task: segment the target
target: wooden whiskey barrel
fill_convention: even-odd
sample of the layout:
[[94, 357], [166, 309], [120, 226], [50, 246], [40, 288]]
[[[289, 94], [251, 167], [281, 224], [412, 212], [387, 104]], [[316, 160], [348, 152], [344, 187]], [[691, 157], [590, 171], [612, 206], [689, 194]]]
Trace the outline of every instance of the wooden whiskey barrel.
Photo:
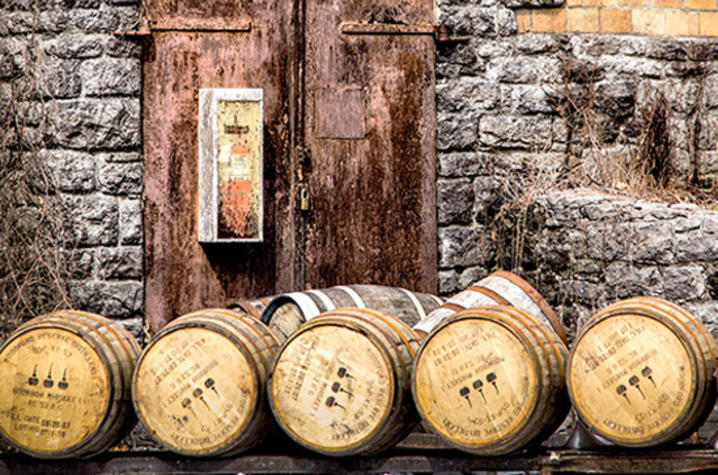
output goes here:
[[345, 308], [326, 312], [305, 324], [286, 341], [277, 358], [269, 385], [270, 403], [274, 415], [281, 428], [296, 442], [314, 451], [330, 456], [363, 455], [372, 454], [390, 447], [406, 436], [419, 420], [411, 402], [410, 383], [410, 371], [413, 358], [418, 347], [417, 337], [407, 324], [387, 313], [355, 308]]
[[321, 313], [343, 307], [364, 308], [388, 313], [412, 326], [425, 317], [444, 301], [438, 297], [430, 294], [419, 293], [400, 288], [375, 285], [350, 285], [346, 286], [337, 286], [325, 289], [291, 293], [275, 297], [268, 305], [262, 316], [262, 320], [274, 331], [276, 335], [284, 340], [297, 330], [302, 323], [315, 317]]
[[444, 319], [462, 310], [472, 307], [490, 305], [509, 305], [523, 310], [536, 317], [551, 328], [562, 340], [564, 344], [568, 344], [567, 336], [560, 321], [549, 305], [539, 292], [526, 281], [517, 275], [506, 271], [501, 270], [493, 273], [477, 282], [465, 290], [454, 295], [433, 311], [428, 316], [412, 328], [422, 337], [427, 335]]
[[653, 297], [639, 297], [621, 301], [598, 311], [582, 328], [571, 351], [567, 367], [567, 382], [570, 397], [578, 415], [591, 431], [616, 444], [628, 447], [650, 447], [677, 440], [691, 433], [706, 419], [716, 402], [715, 372], [718, 349], [715, 341], [703, 324], [686, 310], [672, 303]]
[[270, 330], [258, 320], [246, 314], [223, 309], [206, 309], [182, 316], [165, 327], [152, 339], [139, 358], [132, 385], [132, 399], [138, 416], [154, 438], [174, 452], [194, 456], [230, 455], [246, 450], [260, 443], [274, 423], [266, 403], [265, 386], [279, 343]]
[[442, 321], [423, 342], [413, 365], [412, 391], [416, 407], [425, 424], [449, 444], [461, 450], [479, 455], [493, 456], [505, 454], [539, 442], [553, 433], [566, 417], [569, 407], [565, 386], [563, 369], [567, 351], [559, 336], [527, 312], [510, 306], [482, 306], [464, 310]]
[[258, 299], [248, 300], [240, 300], [232, 303], [227, 306], [228, 309], [246, 313], [260, 320], [261, 316], [269, 303], [274, 297], [263, 297]]
[[0, 434], [11, 445], [23, 452], [35, 457], [53, 459], [76, 457], [88, 457], [102, 452], [116, 443], [129, 432], [136, 422], [130, 400], [130, 386], [132, 373], [140, 348], [134, 338], [118, 323], [95, 314], [68, 310], [62, 310], [34, 318], [17, 329], [0, 349], [0, 428]]

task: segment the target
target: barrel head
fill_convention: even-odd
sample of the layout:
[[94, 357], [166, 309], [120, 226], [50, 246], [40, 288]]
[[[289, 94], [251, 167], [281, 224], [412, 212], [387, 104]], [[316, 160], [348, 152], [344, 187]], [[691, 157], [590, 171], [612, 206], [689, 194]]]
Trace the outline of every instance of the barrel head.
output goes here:
[[424, 421], [439, 435], [450, 444], [467, 451], [486, 455], [502, 453], [501, 442], [526, 423], [536, 404], [539, 380], [533, 359], [528, 350], [517, 335], [504, 326], [489, 320], [467, 318], [452, 321], [438, 329], [426, 340], [415, 360], [414, 378], [412, 387], [417, 408]]
[[271, 381], [270, 400], [275, 417], [285, 432], [297, 442], [315, 451], [329, 455], [347, 455], [360, 452], [363, 446], [381, 429], [394, 399], [394, 378], [391, 364], [378, 344], [363, 333], [347, 326], [323, 325], [301, 331], [286, 344], [277, 359]]
[[132, 387], [134, 404], [138, 415], [154, 438], [176, 452], [188, 455], [212, 455], [227, 450], [245, 427], [258, 403], [258, 386], [255, 370], [247, 356], [236, 343], [218, 332], [195, 326], [183, 326], [161, 336], [147, 348], [138, 362]]
[[569, 394], [578, 414], [591, 430], [619, 445], [634, 446], [651, 446], [676, 437], [675, 429], [684, 423], [696, 396], [695, 389], [698, 377], [695, 358], [671, 328], [659, 320], [636, 314], [626, 313], [611, 316], [600, 321], [581, 333], [571, 353], [567, 373]]
[[79, 335], [59, 328], [39, 327], [19, 334], [11, 338], [0, 351], [0, 414], [0, 431], [5, 439], [18, 449], [35, 456], [50, 458], [62, 456], [83, 445], [97, 431], [105, 417], [110, 403], [110, 379], [100, 355]]

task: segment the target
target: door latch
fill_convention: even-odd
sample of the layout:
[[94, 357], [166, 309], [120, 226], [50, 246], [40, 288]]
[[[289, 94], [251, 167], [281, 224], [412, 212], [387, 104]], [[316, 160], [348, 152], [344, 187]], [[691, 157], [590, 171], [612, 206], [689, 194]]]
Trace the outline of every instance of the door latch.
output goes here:
[[299, 207], [301, 211], [308, 211], [310, 208], [309, 196], [309, 192], [308, 187], [304, 186], [300, 189], [299, 196]]

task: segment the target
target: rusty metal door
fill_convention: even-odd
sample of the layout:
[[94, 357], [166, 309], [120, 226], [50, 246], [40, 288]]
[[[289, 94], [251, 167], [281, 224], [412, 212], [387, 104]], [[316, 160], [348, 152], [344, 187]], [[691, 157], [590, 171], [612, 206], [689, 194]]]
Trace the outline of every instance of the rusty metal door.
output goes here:
[[[143, 119], [145, 183], [144, 225], [145, 241], [146, 316], [153, 333], [180, 314], [210, 306], [225, 306], [230, 300], [343, 283], [373, 283], [404, 286], [419, 291], [437, 290], [435, 197], [433, 0], [292, 0], [144, 0], [140, 34], [145, 36]], [[197, 140], [199, 88], [262, 88], [264, 92], [264, 149], [265, 241], [259, 244], [199, 245], [197, 230], [198, 195]]]
[[[292, 20], [295, 13], [295, 2], [268, 0], [151, 0], [143, 2], [144, 29], [148, 39], [145, 43], [143, 117], [145, 184], [144, 224], [145, 238], [146, 316], [154, 332], [179, 314], [210, 306], [225, 306], [230, 299], [273, 294], [277, 289], [293, 289], [295, 273], [291, 266], [294, 253], [294, 208], [290, 193], [292, 177], [289, 148], [290, 85], [293, 53]], [[261, 244], [200, 246], [197, 237], [198, 184], [197, 157], [198, 88], [264, 88], [265, 241]]]
[[305, 256], [305, 282], [306, 286], [323, 287], [339, 283], [372, 283], [403, 286], [414, 290], [435, 292], [437, 288], [437, 257], [435, 203], [435, 141], [433, 0], [319, 0], [307, 2], [305, 18], [306, 63], [305, 78], [306, 110], [304, 134], [307, 157], [304, 161], [300, 186], [307, 186], [311, 205], [304, 238]]

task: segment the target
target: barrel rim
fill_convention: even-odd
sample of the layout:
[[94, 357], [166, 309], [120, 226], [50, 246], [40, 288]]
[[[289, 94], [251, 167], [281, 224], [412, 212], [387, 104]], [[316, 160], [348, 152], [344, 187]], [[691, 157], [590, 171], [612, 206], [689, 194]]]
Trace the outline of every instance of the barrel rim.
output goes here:
[[34, 318], [21, 326], [0, 347], [0, 356], [10, 344], [19, 337], [36, 330], [51, 329], [67, 332], [77, 337], [90, 348], [102, 363], [102, 368], [105, 376], [107, 393], [101, 415], [95, 428], [76, 444], [59, 451], [36, 451], [20, 445], [10, 438], [9, 434], [0, 426], [0, 435], [9, 444], [20, 451], [37, 458], [46, 459], [59, 459], [84, 455], [83, 450], [93, 442], [93, 438], [100, 433], [108, 419], [115, 396], [115, 391], [113, 385], [113, 377], [110, 364], [103, 352], [99, 352], [90, 342], [86, 341], [83, 334], [78, 330], [73, 328], [59, 327], [64, 322], [49, 322], [43, 321], [45, 317], [55, 316], [60, 312], [52, 312]]
[[519, 287], [526, 292], [529, 297], [536, 303], [547, 318], [552, 328], [568, 347], [569, 342], [564, 328], [560, 320], [543, 296], [527, 281], [518, 275], [514, 273], [504, 270], [497, 270], [486, 277], [495, 276], [505, 278]]
[[400, 397], [396, 389], [397, 381], [395, 373], [394, 363], [388, 355], [388, 350], [376, 336], [369, 332], [364, 331], [356, 322], [348, 321], [343, 321], [339, 318], [335, 320], [328, 316], [329, 320], [315, 319], [295, 332], [282, 346], [274, 362], [270, 377], [267, 382], [267, 390], [270, 409], [279, 427], [294, 441], [311, 450], [324, 455], [335, 456], [346, 456], [362, 454], [362, 445], [384, 429], [384, 424], [380, 423], [370, 432], [353, 444], [336, 449], [332, 449], [324, 447], [319, 447], [300, 436], [286, 424], [281, 412], [276, 403], [274, 389], [274, 374], [282, 356], [291, 343], [303, 334], [313, 330], [318, 327], [331, 326], [341, 327], [366, 337], [369, 342], [376, 347], [383, 360], [389, 376], [389, 395], [386, 406], [381, 414], [377, 416], [377, 420], [384, 421], [391, 412], [392, 408]]
[[[645, 441], [634, 441], [618, 438], [606, 433], [590, 421], [580, 408], [581, 407], [574, 394], [574, 384], [571, 370], [576, 353], [576, 349], [587, 332], [598, 324], [612, 318], [626, 315], [626, 313], [610, 313], [600, 315], [601, 319], [592, 317], [584, 326], [575, 340], [567, 361], [566, 380], [566, 385], [569, 397], [579, 419], [587, 426], [589, 430], [620, 446], [629, 447], [650, 447], [660, 445], [671, 441], [683, 435], [676, 430], [682, 425], [686, 425], [691, 412], [695, 412], [696, 401], [700, 396], [697, 385], [691, 392], [691, 396], [684, 410], [675, 418], [674, 422], [660, 433]], [[697, 357], [690, 348], [690, 344], [685, 335], [680, 331], [676, 331], [679, 327], [672, 321], [663, 321], [655, 315], [647, 312], [641, 313], [641, 309], [629, 308], [632, 313], [628, 314], [651, 319], [666, 327], [680, 342], [691, 364], [692, 373], [697, 384], [700, 380], [699, 375], [700, 371]], [[612, 311], [620, 312], [621, 308], [616, 308]]]
[[[262, 402], [262, 386], [257, 373], [257, 363], [245, 347], [244, 343], [228, 334], [224, 329], [216, 328], [208, 328], [204, 323], [200, 324], [196, 322], [187, 321], [176, 325], [166, 327], [152, 338], [137, 360], [134, 372], [132, 377], [131, 394], [132, 405], [139, 420], [148, 430], [152, 438], [173, 452], [183, 455], [192, 456], [217, 456], [235, 448], [231, 445], [255, 417]], [[196, 329], [205, 330], [223, 337], [239, 350], [251, 369], [253, 392], [252, 400], [249, 405], [251, 410], [246, 414], [243, 421], [239, 424], [239, 428], [227, 437], [225, 437], [226, 443], [211, 450], [203, 449], [199, 450], [188, 450], [180, 449], [156, 436], [157, 432], [153, 430], [139, 405], [138, 388], [138, 375], [148, 353], [161, 339], [173, 333], [189, 329]]]

